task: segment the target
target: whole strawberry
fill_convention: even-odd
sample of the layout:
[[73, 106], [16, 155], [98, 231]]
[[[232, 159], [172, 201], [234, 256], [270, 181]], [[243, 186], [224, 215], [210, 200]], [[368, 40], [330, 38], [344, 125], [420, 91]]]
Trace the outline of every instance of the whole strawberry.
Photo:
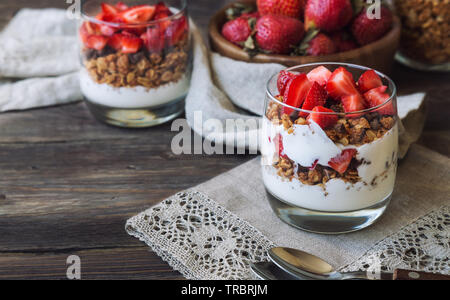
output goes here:
[[260, 48], [274, 54], [289, 54], [292, 50], [292, 46], [295, 46], [299, 44], [305, 35], [304, 26], [300, 20], [284, 16], [267, 15], [261, 17], [256, 24], [256, 41]]
[[392, 26], [393, 16], [390, 10], [382, 5], [380, 13], [381, 12], [379, 19], [375, 18], [371, 19], [365, 7], [358, 16], [354, 20], [351, 28], [353, 35], [357, 42], [361, 45], [365, 45], [375, 41], [381, 38], [385, 34], [389, 31]]
[[343, 31], [339, 31], [332, 34], [330, 37], [336, 46], [337, 50], [337, 52], [343, 52], [352, 50], [358, 48], [358, 46], [354, 40], [352, 38], [351, 34], [348, 33]]
[[332, 32], [340, 30], [350, 22], [353, 16], [353, 8], [350, 0], [307, 0], [305, 11], [305, 29], [308, 30], [312, 28], [317, 28], [327, 32]]
[[222, 29], [222, 35], [229, 41], [237, 45], [240, 45], [246, 41], [250, 36], [252, 31], [250, 27], [248, 18], [243, 17], [239, 17], [239, 18], [229, 21], [225, 23]]
[[327, 55], [335, 53], [337, 49], [335, 43], [326, 35], [322, 33], [320, 33], [309, 42], [309, 46], [306, 52], [307, 52], [308, 55], [317, 56], [323, 55]]
[[303, 13], [305, 2], [305, 0], [257, 0], [258, 11], [262, 15], [266, 15], [270, 14], [277, 15], [281, 15], [290, 17], [299, 18]]

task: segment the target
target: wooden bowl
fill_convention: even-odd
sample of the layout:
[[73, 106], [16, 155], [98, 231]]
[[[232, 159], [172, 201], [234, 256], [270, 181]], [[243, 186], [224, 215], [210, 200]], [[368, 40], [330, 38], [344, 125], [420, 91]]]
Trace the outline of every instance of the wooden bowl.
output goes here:
[[[221, 29], [226, 20], [225, 10], [234, 4], [229, 4], [214, 15], [211, 20], [209, 26], [209, 33], [210, 43], [213, 50], [224, 56], [237, 60], [254, 63], [278, 63], [288, 67], [317, 62], [338, 62], [351, 63], [369, 67], [384, 73], [389, 74], [393, 63], [395, 54], [399, 44], [401, 29], [401, 23], [398, 17], [395, 15], [392, 29], [383, 37], [379, 40], [360, 48], [345, 52], [322, 56], [297, 56], [266, 54], [258, 54], [252, 58], [244, 50], [228, 41], [221, 35]], [[256, 0], [242, 0], [238, 2], [249, 4], [255, 4]]]

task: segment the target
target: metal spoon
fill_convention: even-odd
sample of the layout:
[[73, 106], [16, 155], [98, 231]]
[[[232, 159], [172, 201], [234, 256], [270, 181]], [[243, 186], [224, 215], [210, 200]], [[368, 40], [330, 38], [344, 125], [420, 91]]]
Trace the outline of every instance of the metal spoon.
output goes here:
[[251, 269], [256, 276], [260, 279], [265, 280], [306, 280], [309, 279], [305, 277], [301, 278], [293, 276], [289, 273], [281, 269], [275, 264], [272, 262], [260, 262], [251, 264]]
[[314, 279], [329, 280], [350, 280], [359, 279], [372, 280], [376, 279], [393, 280], [450, 280], [450, 276], [448, 275], [427, 273], [426, 272], [397, 269], [392, 273], [386, 272], [380, 272], [375, 275], [369, 272], [362, 271], [354, 272], [341, 273], [337, 271], [329, 264], [325, 261], [311, 254], [296, 249], [277, 247], [269, 250], [269, 258], [279, 267], [290, 274], [297, 277], [309, 277]]
[[311, 254], [296, 249], [277, 247], [269, 250], [269, 258], [280, 268], [294, 276], [299, 277], [308, 277], [313, 279], [326, 280], [338, 280], [361, 279], [374, 279], [376, 278], [371, 278], [367, 272], [359, 272], [339, 273], [329, 264], [325, 261]]

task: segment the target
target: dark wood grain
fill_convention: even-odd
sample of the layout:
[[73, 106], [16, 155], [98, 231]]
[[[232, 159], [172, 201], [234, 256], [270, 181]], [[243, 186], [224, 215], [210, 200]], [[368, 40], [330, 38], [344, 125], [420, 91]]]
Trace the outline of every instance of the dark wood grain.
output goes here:
[[[252, 158], [251, 156], [174, 156], [169, 145], [175, 133], [170, 131], [170, 124], [144, 130], [130, 130], [111, 127], [97, 122], [90, 115], [83, 102], [69, 105], [26, 111], [0, 114], [0, 279], [66, 279], [66, 257], [73, 254], [80, 255], [82, 262], [82, 279], [181, 279], [180, 274], [174, 271], [142, 243], [126, 234], [124, 229], [125, 221], [131, 216], [177, 192], [205, 181]], [[448, 120], [450, 85], [450, 75], [446, 74], [417, 72], [395, 64], [392, 76], [402, 94], [423, 91], [428, 93], [427, 101], [430, 114], [421, 143], [426, 146], [445, 155], [450, 155], [450, 124]], [[17, 0], [0, 2], [0, 26], [8, 21], [19, 8], [26, 7], [66, 7], [65, 1], [55, 0], [26, 1]], [[190, 0], [190, 12], [205, 34], [210, 15], [230, 1]]]
[[394, 271], [393, 278], [395, 280], [450, 280], [450, 276], [446, 275], [422, 272], [407, 270], [398, 269]]

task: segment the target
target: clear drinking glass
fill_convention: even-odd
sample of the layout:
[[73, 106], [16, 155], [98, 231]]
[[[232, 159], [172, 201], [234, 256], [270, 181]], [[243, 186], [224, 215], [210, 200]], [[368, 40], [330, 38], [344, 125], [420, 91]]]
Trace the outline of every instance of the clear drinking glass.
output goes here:
[[[88, 0], [82, 3], [82, 16], [78, 25], [80, 52], [82, 67], [80, 78], [81, 89], [88, 107], [93, 115], [98, 119], [109, 124], [124, 127], [148, 127], [160, 124], [175, 118], [184, 111], [184, 99], [189, 89], [191, 73], [191, 48], [186, 0], [166, 0], [164, 9], [156, 10], [159, 14], [156, 20], [143, 22], [140, 16], [145, 15], [146, 11], [137, 13], [129, 12], [126, 18], [137, 18], [132, 22], [125, 22], [123, 12], [137, 5], [157, 5], [159, 0], [116, 1]], [[113, 12], [113, 17], [101, 10], [105, 2]]]
[[[390, 201], [394, 187], [397, 168], [398, 142], [398, 122], [395, 84], [385, 75], [377, 72], [391, 97], [383, 104], [366, 110], [348, 113], [341, 112], [313, 113], [322, 116], [332, 116], [338, 121], [330, 128], [322, 129], [318, 124], [308, 121], [308, 116], [314, 112], [289, 106], [279, 100], [277, 85], [278, 74], [274, 75], [267, 84], [267, 89], [261, 139], [262, 165], [262, 176], [270, 203], [276, 215], [288, 224], [304, 230], [318, 233], [335, 234], [359, 230], [372, 224], [383, 214]], [[287, 70], [291, 72], [306, 73], [321, 65], [325, 66], [332, 72], [339, 67], [344, 67], [356, 78], [369, 69], [361, 66], [339, 63], [318, 63], [294, 67]], [[332, 161], [336, 164], [336, 158], [345, 155], [352, 157], [348, 168], [342, 174], [330, 167]]]

